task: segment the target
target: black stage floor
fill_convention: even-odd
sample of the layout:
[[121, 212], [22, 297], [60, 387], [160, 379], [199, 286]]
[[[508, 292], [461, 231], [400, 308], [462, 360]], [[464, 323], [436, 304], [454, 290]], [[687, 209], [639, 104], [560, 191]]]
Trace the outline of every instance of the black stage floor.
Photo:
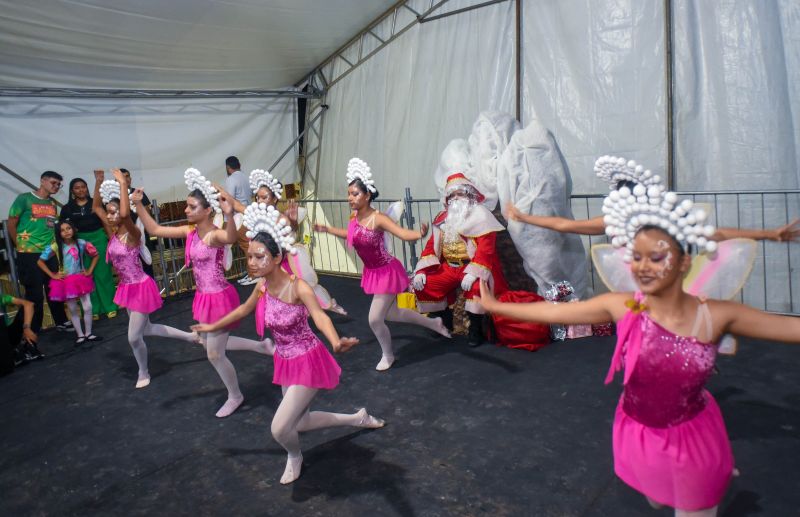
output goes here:
[[[213, 417], [225, 398], [224, 388], [198, 345], [148, 337], [152, 383], [148, 388], [135, 391], [136, 365], [126, 340], [127, 316], [100, 322], [95, 331], [107, 339], [90, 349], [73, 350], [72, 337], [51, 331], [40, 336], [46, 357], [0, 379], [0, 515], [398, 515], [667, 516], [672, 512], [651, 510], [644, 499], [613, 476], [611, 446], [611, 421], [621, 385], [602, 385], [613, 349], [613, 338], [590, 338], [555, 344], [533, 353], [488, 346], [470, 350], [462, 338], [446, 341], [414, 327], [391, 323], [399, 360], [388, 373], [373, 370], [381, 354], [367, 324], [368, 301], [355, 280], [323, 277], [323, 282], [354, 318], [333, 317], [341, 334], [361, 337], [361, 346], [338, 358], [344, 371], [340, 387], [317, 397], [315, 408], [351, 412], [364, 405], [388, 422], [381, 430], [334, 429], [303, 434], [304, 472], [296, 483], [283, 487], [278, 481], [285, 464], [285, 453], [268, 432], [281, 389], [271, 384], [272, 359], [247, 352], [229, 352], [246, 398], [245, 405], [227, 420]], [[797, 348], [785, 345], [745, 342], [736, 357], [719, 359], [720, 372], [709, 385], [726, 419], [741, 476], [735, 479], [722, 506], [722, 515], [796, 516], [800, 507], [800, 379], [797, 375]], [[169, 301], [152, 320], [185, 328], [191, 323], [191, 297]], [[255, 338], [252, 315], [237, 333]]]

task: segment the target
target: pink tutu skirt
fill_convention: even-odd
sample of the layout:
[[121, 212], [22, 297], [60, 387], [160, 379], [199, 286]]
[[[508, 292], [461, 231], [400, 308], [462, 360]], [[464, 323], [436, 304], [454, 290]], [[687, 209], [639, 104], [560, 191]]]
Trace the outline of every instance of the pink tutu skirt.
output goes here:
[[159, 290], [154, 280], [149, 276], [145, 275], [145, 278], [139, 282], [130, 284], [124, 283], [120, 283], [117, 288], [113, 301], [119, 306], [135, 312], [149, 314], [162, 307], [163, 303]]
[[66, 301], [79, 298], [83, 295], [93, 292], [95, 288], [94, 283], [91, 276], [86, 276], [82, 274], [71, 274], [62, 279], [51, 279], [49, 283], [50, 290], [49, 295], [49, 299], [55, 301]]
[[333, 389], [338, 385], [341, 369], [323, 343], [318, 340], [316, 345], [303, 354], [290, 358], [283, 358], [277, 351], [274, 355], [274, 368], [273, 383], [282, 386], [300, 385], [316, 389]]
[[[226, 284], [226, 287], [221, 291], [211, 293], [196, 291], [192, 306], [193, 318], [200, 323], [215, 323], [238, 307], [240, 304], [238, 293], [234, 287], [230, 284]], [[229, 330], [238, 327], [239, 322], [235, 322], [225, 328]]]
[[383, 266], [376, 268], [370, 268], [364, 267], [362, 277], [361, 286], [366, 294], [398, 294], [406, 291], [410, 282], [407, 273], [399, 260], [393, 257], [389, 263]]
[[682, 510], [693, 511], [714, 507], [720, 503], [727, 489], [734, 467], [733, 455], [723, 420], [718, 406], [712, 396], [705, 391], [706, 407], [694, 418], [671, 427], [663, 428], [646, 427], [623, 412], [621, 399], [616, 411], [613, 429], [613, 444], [615, 472], [628, 485], [658, 503]]

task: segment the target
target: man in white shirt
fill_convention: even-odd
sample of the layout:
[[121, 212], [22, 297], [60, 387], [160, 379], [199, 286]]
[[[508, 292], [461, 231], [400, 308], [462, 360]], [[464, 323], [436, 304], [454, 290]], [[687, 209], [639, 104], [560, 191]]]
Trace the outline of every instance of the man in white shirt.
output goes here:
[[226, 167], [227, 177], [225, 183], [225, 188], [233, 197], [246, 206], [250, 204], [252, 195], [251, 195], [248, 177], [240, 171], [240, 163], [237, 157], [233, 156], [229, 156], [226, 160]]

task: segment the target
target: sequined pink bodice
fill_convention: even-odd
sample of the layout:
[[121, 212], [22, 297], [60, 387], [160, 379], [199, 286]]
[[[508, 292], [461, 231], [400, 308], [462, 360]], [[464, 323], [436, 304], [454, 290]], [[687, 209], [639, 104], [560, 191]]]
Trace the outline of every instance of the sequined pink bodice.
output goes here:
[[224, 269], [223, 265], [224, 255], [224, 247], [209, 247], [194, 230], [194, 235], [187, 239], [191, 241], [189, 253], [193, 270], [193, 274], [198, 291], [204, 293], [213, 293], [221, 291], [227, 287], [228, 283], [224, 275]]
[[372, 269], [384, 266], [394, 259], [388, 252], [385, 247], [384, 240], [384, 232], [381, 230], [371, 230], [359, 224], [354, 216], [350, 221], [352, 236], [352, 244], [365, 267]]
[[624, 390], [623, 399], [623, 411], [644, 425], [659, 428], [674, 426], [692, 418], [705, 408], [704, 387], [715, 363], [717, 347], [700, 341], [693, 337], [678, 336], [660, 326], [644, 312], [640, 319], [642, 340], [637, 361]]
[[311, 329], [308, 323], [309, 313], [305, 305], [287, 303], [271, 296], [265, 291], [265, 326], [270, 329], [277, 353], [283, 358], [292, 358], [303, 354], [317, 346], [324, 346]]
[[113, 265], [118, 274], [119, 278], [121, 284], [135, 284], [140, 282], [146, 278], [139, 256], [139, 247], [130, 247], [121, 242], [115, 233], [109, 242], [107, 249], [107, 256]]

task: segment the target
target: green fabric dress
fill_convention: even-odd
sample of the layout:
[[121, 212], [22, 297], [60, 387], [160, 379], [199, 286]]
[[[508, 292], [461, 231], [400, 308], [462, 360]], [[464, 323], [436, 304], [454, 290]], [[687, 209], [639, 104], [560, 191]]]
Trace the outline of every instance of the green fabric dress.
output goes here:
[[[115, 284], [111, 267], [106, 261], [106, 252], [108, 244], [108, 239], [105, 230], [101, 229], [90, 232], [81, 232], [80, 237], [85, 240], [91, 242], [97, 250], [99, 259], [93, 273], [93, 277], [95, 285], [95, 289], [90, 295], [92, 306], [92, 311], [94, 315], [101, 315], [113, 312], [118, 311], [118, 307], [113, 301], [115, 293]], [[85, 267], [89, 268], [92, 258], [87, 256], [85, 260]]]

